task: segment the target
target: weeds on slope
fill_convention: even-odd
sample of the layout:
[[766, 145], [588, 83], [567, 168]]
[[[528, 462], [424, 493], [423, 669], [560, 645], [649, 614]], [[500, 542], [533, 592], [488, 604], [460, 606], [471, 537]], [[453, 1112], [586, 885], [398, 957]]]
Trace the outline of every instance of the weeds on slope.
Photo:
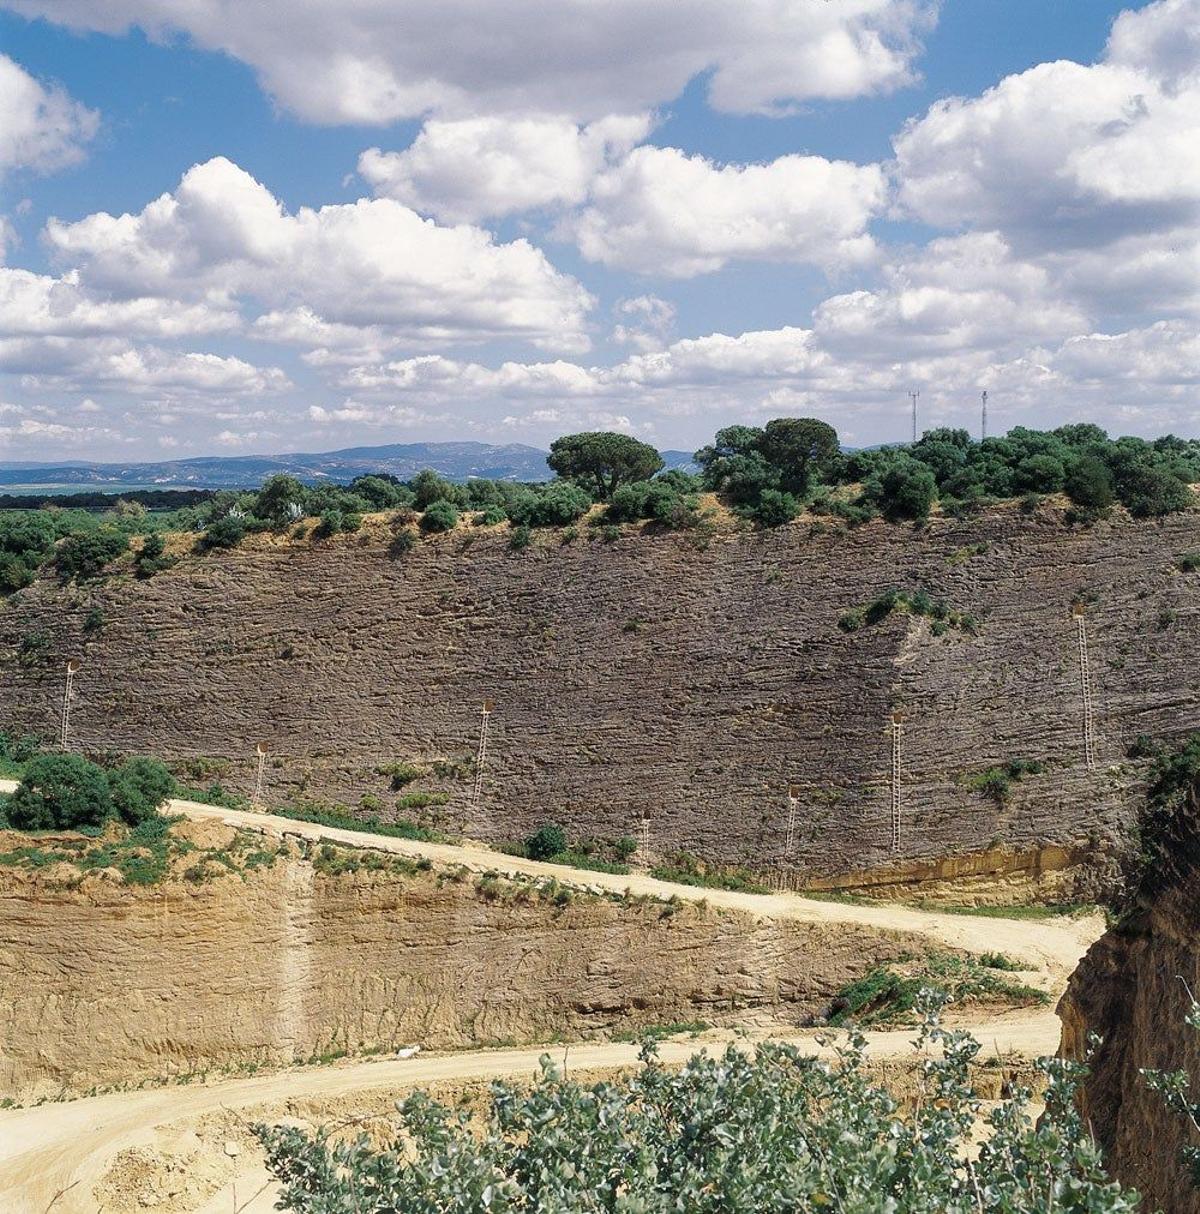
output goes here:
[[1002, 954], [988, 953], [980, 957], [965, 957], [947, 953], [932, 952], [919, 959], [912, 958], [876, 968], [843, 988], [835, 999], [828, 1023], [837, 1027], [852, 1022], [861, 1026], [913, 1024], [921, 992], [931, 988], [942, 991], [954, 1003], [1001, 1002], [1020, 1007], [1045, 1006], [1050, 1000], [1045, 991], [1001, 976], [1020, 967]]
[[454, 839], [404, 818], [388, 823], [373, 815], [362, 817], [354, 816], [346, 807], [324, 805], [317, 803], [302, 803], [272, 810], [275, 816], [344, 830], [421, 842], [440, 843], [454, 843]]

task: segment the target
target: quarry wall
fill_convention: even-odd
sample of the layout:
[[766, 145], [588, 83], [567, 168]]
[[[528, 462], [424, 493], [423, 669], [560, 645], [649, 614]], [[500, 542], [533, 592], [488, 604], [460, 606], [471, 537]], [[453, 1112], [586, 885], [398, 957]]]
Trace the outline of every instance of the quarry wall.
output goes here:
[[[561, 820], [576, 837], [646, 834], [651, 854], [686, 849], [708, 858], [815, 879], [958, 854], [1102, 856], [1120, 845], [1135, 808], [1140, 774], [1125, 752], [1136, 735], [1174, 736], [1200, 727], [1200, 574], [1178, 572], [1175, 558], [1200, 546], [1200, 519], [1188, 513], [1146, 523], [1117, 517], [1085, 528], [1011, 506], [972, 520], [936, 519], [920, 530], [875, 522], [854, 530], [802, 523], [765, 533], [718, 534], [703, 548], [684, 535], [634, 534], [609, 543], [540, 532], [532, 549], [512, 551], [505, 535], [475, 530], [426, 539], [400, 555], [378, 534], [194, 556], [146, 582], [121, 577], [81, 590], [44, 578], [0, 607], [0, 700], [5, 718], [54, 736], [66, 657], [82, 657], [72, 731], [80, 747], [210, 759], [221, 782], [249, 792], [255, 742], [270, 741], [269, 791], [273, 800], [306, 795], [356, 803], [367, 792], [395, 803], [383, 766], [392, 761], [450, 761], [413, 789], [445, 793], [446, 804], [403, 813], [490, 840], [518, 838], [546, 820]], [[929, 620], [899, 613], [849, 633], [837, 621], [890, 587], [921, 589], [978, 620], [977, 634], [932, 635]], [[1095, 721], [1094, 766], [1085, 763], [1075, 601], [1085, 604]], [[1017, 758], [1044, 764], [1001, 798], [967, 787], [972, 777]], [[471, 765], [484, 697], [495, 701], [481, 800], [473, 805]], [[903, 710], [898, 843], [893, 833], [890, 713]], [[97, 607], [104, 625], [84, 631]]]
[[1182, 1069], [1192, 1077], [1192, 1095], [1200, 1068], [1200, 1035], [1184, 1021], [1192, 1004], [1189, 992], [1200, 993], [1200, 954], [1196, 942], [1200, 928], [1199, 849], [1194, 838], [1187, 863], [1191, 877], [1128, 917], [1093, 946], [1074, 975], [1058, 1011], [1063, 1021], [1063, 1053], [1081, 1059], [1092, 1050], [1091, 1034], [1099, 1037], [1081, 1095], [1082, 1110], [1104, 1153], [1105, 1162], [1112, 1174], [1141, 1192], [1145, 1209], [1177, 1214], [1199, 1214], [1200, 1196], [1179, 1153], [1186, 1146], [1196, 1146], [1196, 1136], [1182, 1117], [1168, 1110], [1162, 1096], [1150, 1089], [1140, 1071], [1145, 1068], [1171, 1072]]
[[432, 1048], [574, 1038], [605, 1030], [693, 1020], [791, 1022], [826, 1008], [835, 992], [879, 963], [926, 950], [928, 941], [856, 926], [773, 922], [705, 906], [576, 894], [567, 905], [512, 898], [512, 887], [483, 895], [474, 877], [365, 871], [333, 875], [294, 852], [270, 866], [197, 884], [175, 879], [158, 886], [130, 886], [95, 875], [67, 882], [54, 870], [0, 869], [0, 1097], [23, 1099], [251, 1063], [289, 1063], [338, 1050], [391, 1049], [414, 1042]]

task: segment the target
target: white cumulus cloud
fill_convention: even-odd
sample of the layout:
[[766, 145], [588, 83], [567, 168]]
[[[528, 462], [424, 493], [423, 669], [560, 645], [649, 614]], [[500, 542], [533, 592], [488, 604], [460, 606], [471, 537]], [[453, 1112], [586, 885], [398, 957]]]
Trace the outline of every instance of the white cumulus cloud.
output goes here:
[[220, 309], [237, 308], [265, 316], [264, 329], [276, 337], [365, 339], [482, 340], [502, 336], [571, 352], [588, 348], [585, 319], [593, 299], [574, 279], [555, 270], [542, 252], [525, 240], [497, 244], [488, 232], [470, 226], [442, 227], [389, 198], [287, 212], [266, 187], [224, 157], [190, 168], [173, 194], [164, 194], [136, 214], [96, 213], [74, 223], [50, 220], [44, 235], [57, 257], [70, 265], [83, 289], [114, 299], [167, 299]]
[[575, 205], [585, 200], [591, 181], [600, 170], [644, 138], [652, 125], [648, 116], [609, 116], [582, 127], [565, 117], [485, 118], [428, 121], [412, 145], [399, 153], [370, 148], [359, 157], [359, 171], [378, 195], [390, 197], [416, 210], [449, 222], [474, 222], [543, 207]]
[[4, 0], [3, 8], [76, 28], [119, 34], [135, 24], [160, 39], [183, 32], [201, 47], [223, 51], [253, 66], [267, 91], [284, 106], [312, 122], [383, 124], [436, 112], [458, 116], [486, 113], [562, 113], [586, 121], [608, 114], [639, 112], [676, 97], [691, 78], [707, 71], [709, 97], [715, 108], [742, 113], [783, 110], [812, 97], [844, 98], [883, 92], [910, 82], [921, 35], [936, 14], [935, 0], [607, 0], [404, 0], [356, 0], [351, 4], [322, 0], [188, 0]]
[[1161, 0], [1135, 12], [1125, 12], [1116, 22], [1103, 60], [1091, 66], [1067, 61], [1044, 63], [1005, 79], [978, 97], [939, 100], [924, 116], [909, 123], [895, 141], [900, 206], [916, 217], [941, 227], [967, 226], [1005, 231], [1024, 250], [1057, 247], [1098, 247], [1135, 232], [1194, 224], [1200, 219], [1200, 34], [1200, 0]]
[[61, 87], [41, 83], [9, 57], [0, 53], [0, 176], [9, 169], [24, 168], [43, 174], [75, 163], [83, 157], [83, 146], [95, 135], [100, 115], [72, 99]]
[[685, 277], [715, 271], [734, 259], [807, 262], [831, 269], [870, 260], [876, 248], [866, 226], [886, 206], [887, 184], [881, 167], [790, 154], [765, 164], [718, 166], [701, 155], [688, 155], [678, 149], [643, 145], [595, 179], [590, 206], [563, 224], [587, 259], [631, 270]]

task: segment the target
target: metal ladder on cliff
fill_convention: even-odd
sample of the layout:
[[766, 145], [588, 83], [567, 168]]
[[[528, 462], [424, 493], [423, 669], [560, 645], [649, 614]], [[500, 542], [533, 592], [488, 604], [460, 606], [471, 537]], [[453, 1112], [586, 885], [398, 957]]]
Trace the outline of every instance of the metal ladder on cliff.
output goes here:
[[891, 844], [893, 850], [899, 850], [901, 833], [901, 742], [902, 726], [900, 713], [893, 713], [891, 720], [892, 755], [891, 760]]
[[494, 702], [490, 699], [484, 699], [481, 711], [481, 720], [475, 767], [475, 775], [472, 794], [471, 805], [472, 813], [478, 809], [482, 796], [485, 764], [487, 759], [489, 738], [489, 719], [494, 707]]
[[784, 856], [788, 857], [792, 854], [795, 837], [795, 830], [800, 802], [801, 791], [799, 785], [791, 784], [788, 788], [788, 812], [784, 848]]
[[1095, 770], [1094, 716], [1086, 624], [1082, 606], [1077, 606], [1074, 611], [1077, 628], [1077, 643], [1080, 669], [1083, 712], [1083, 736], [1085, 759], [1088, 770]]

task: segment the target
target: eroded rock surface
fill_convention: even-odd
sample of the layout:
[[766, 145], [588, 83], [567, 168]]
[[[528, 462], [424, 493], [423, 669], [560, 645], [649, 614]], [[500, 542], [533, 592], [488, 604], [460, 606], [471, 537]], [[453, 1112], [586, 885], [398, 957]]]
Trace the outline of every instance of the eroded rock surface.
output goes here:
[[[1136, 735], [1176, 736], [1200, 727], [1200, 687], [1193, 670], [1200, 629], [1200, 574], [1179, 573], [1175, 559], [1200, 545], [1200, 522], [1190, 514], [1141, 523], [1118, 519], [1079, 529], [1012, 508], [970, 521], [936, 520], [919, 532], [878, 522], [851, 531], [800, 524], [773, 532], [719, 535], [702, 551], [680, 535], [634, 535], [609, 544], [542, 534], [533, 548], [514, 553], [500, 534], [459, 532], [423, 541], [400, 557], [377, 535], [197, 556], [145, 582], [116, 579], [86, 590], [64, 589], [48, 578], [11, 599], [0, 617], [0, 690], [7, 717], [54, 736], [65, 656], [83, 656], [72, 726], [82, 747], [217, 760], [198, 769], [248, 793], [256, 741], [270, 741], [269, 794], [396, 802], [382, 767], [393, 761], [451, 763], [405, 791], [444, 792], [448, 801], [401, 811], [489, 840], [519, 838], [546, 820], [562, 821], [574, 836], [638, 836], [645, 817], [651, 851], [689, 850], [712, 859], [817, 878], [966, 853], [1046, 856], [1054, 848], [1100, 862], [1124, 840], [1140, 775], [1125, 753]], [[837, 620], [889, 588], [920, 589], [979, 620], [978, 634], [931, 635], [929, 621], [899, 614], [847, 634]], [[1072, 602], [1085, 602], [1096, 713], [1096, 768], [1084, 764], [1080, 672]], [[972, 776], [1019, 758], [1045, 764], [999, 799], [968, 787]], [[889, 719], [903, 708], [901, 839], [892, 849]], [[471, 764], [484, 697], [496, 701], [482, 800], [473, 809]], [[94, 605], [106, 620], [99, 633], [82, 630]], [[21, 656], [22, 639], [33, 634], [46, 644]], [[789, 832], [789, 786], [797, 792], [797, 813]]]
[[130, 886], [95, 875], [69, 887], [39, 871], [0, 869], [0, 1096], [29, 1097], [257, 1063], [276, 1064], [362, 1049], [391, 1050], [415, 1041], [428, 1049], [573, 1038], [607, 1030], [686, 1021], [795, 1023], [823, 1009], [846, 983], [878, 964], [927, 950], [926, 938], [851, 924], [776, 922], [702, 905], [574, 892], [564, 906], [506, 881], [481, 882], [474, 874], [370, 872], [327, 874], [314, 861], [293, 855], [261, 868], [202, 881], [170, 880], [159, 886]]

